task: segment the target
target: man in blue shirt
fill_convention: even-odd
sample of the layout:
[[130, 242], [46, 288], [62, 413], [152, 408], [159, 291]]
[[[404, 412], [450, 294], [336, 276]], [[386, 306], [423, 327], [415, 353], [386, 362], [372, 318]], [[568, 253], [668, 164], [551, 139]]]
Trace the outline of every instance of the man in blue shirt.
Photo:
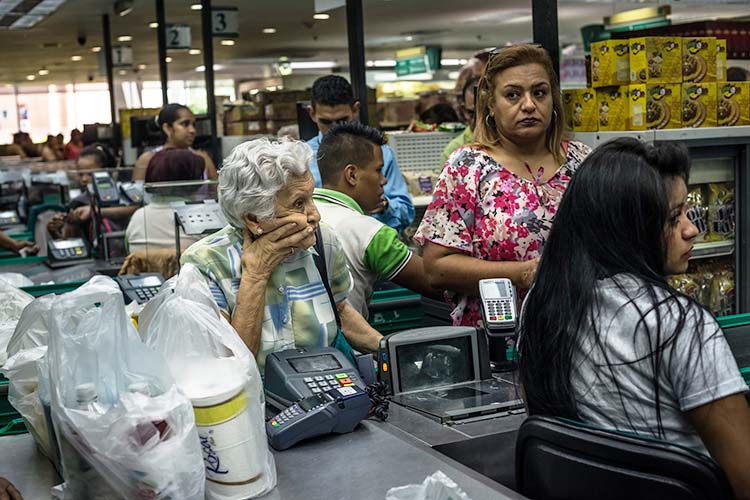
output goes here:
[[[315, 152], [309, 166], [317, 188], [322, 187], [317, 161], [317, 154], [323, 135], [335, 123], [355, 121], [361, 104], [354, 98], [352, 88], [348, 81], [342, 77], [334, 75], [327, 75], [316, 80], [313, 85], [311, 105], [308, 109], [310, 117], [318, 126], [319, 134], [307, 142]], [[413, 204], [393, 152], [386, 144], [382, 148], [384, 165], [383, 174], [387, 180], [383, 199], [380, 205], [369, 213], [377, 219], [400, 232], [414, 220], [415, 213]]]

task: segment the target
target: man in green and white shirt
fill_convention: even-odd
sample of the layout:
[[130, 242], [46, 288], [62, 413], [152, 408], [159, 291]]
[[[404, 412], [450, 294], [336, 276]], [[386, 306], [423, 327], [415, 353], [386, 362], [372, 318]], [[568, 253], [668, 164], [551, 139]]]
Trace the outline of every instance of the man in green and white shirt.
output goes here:
[[359, 123], [350, 122], [334, 126], [326, 133], [321, 142], [317, 157], [323, 187], [315, 190], [313, 198], [322, 220], [334, 230], [344, 250], [353, 279], [353, 288], [346, 300], [364, 316], [368, 316], [367, 306], [372, 296], [374, 283], [379, 280], [389, 280], [429, 297], [440, 298], [439, 292], [431, 287], [426, 280], [421, 257], [412, 253], [404, 243], [399, 240], [397, 231], [367, 214], [379, 205], [384, 198], [384, 187], [387, 181], [382, 173], [383, 159], [381, 147], [385, 142], [383, 134], [377, 130]]

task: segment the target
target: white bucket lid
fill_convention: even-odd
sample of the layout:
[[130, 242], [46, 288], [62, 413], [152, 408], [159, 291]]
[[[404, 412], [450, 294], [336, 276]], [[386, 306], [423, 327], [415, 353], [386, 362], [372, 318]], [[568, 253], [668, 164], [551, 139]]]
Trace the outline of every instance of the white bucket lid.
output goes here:
[[171, 363], [172, 372], [180, 389], [191, 401], [193, 406], [202, 407], [213, 406], [225, 402], [242, 390], [248, 379], [247, 373], [237, 358], [192, 358], [183, 358], [178, 361]]

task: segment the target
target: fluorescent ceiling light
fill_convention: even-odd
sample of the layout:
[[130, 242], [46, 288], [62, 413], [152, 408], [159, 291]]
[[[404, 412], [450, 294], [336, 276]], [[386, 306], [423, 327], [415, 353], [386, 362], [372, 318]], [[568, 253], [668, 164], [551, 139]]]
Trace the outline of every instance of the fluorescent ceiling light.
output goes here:
[[410, 35], [411, 36], [407, 36], [406, 39], [408, 41], [412, 41], [414, 37]]
[[441, 59], [440, 63], [442, 67], [443, 66], [457, 66], [461, 65], [460, 60], [458, 59], [453, 59], [448, 58], [444, 59]]
[[40, 69], [38, 72], [38, 73], [40, 76], [44, 76], [49, 74], [49, 70], [45, 69]]
[[155, 29], [158, 28], [159, 25], [158, 22], [152, 22], [148, 24], [149, 28]]
[[125, 42], [132, 41], [132, 36], [128, 35], [118, 36], [117, 40], [121, 42]]
[[370, 67], [376, 67], [380, 68], [391, 67], [395, 67], [396, 65], [396, 61], [394, 60], [375, 60], [373, 61], [367, 61], [367, 66]]
[[[214, 71], [224, 70], [224, 66], [219, 64], [215, 64], [213, 65]], [[205, 72], [205, 65], [201, 65], [197, 67], [195, 69], [196, 72]]]
[[118, 74], [121, 75], [126, 75], [127, 73], [127, 71], [123, 69], [122, 69], [118, 71]]
[[221, 41], [221, 45], [228, 46], [233, 46], [235, 45], [235, 41], [230, 39], [226, 39]]
[[263, 28], [262, 31], [265, 34], [272, 34], [276, 33], [276, 29], [272, 27], [265, 27], [267, 28]]
[[35, 75], [27, 75], [26, 78], [27, 80], [32, 81], [36, 78]]
[[336, 66], [336, 62], [332, 61], [302, 61], [298, 62], [291, 62], [290, 65], [291, 69], [295, 70], [314, 69], [330, 69]]
[[202, 10], [202, 5], [200, 4], [192, 4], [190, 7], [191, 10], [197, 11]]
[[319, 20], [326, 20], [330, 19], [330, 15], [326, 13], [320, 13], [318, 14], [314, 14], [313, 17], [314, 19]]
[[145, 70], [147, 67], [147, 65], [145, 64], [140, 64], [136, 67], [140, 70]]
[[201, 50], [199, 49], [189, 49], [188, 53], [191, 55], [197, 55], [201, 54]]
[[97, 53], [101, 51], [103, 49], [99, 46], [95, 46], [91, 48], [91, 51]]
[[165, 62], [170, 63], [173, 61], [173, 58], [168, 56], [165, 58]]
[[82, 60], [82, 56], [78, 55], [75, 55], [71, 57], [71, 61], [77, 62]]
[[460, 73], [458, 71], [448, 72], [448, 78], [452, 80], [454, 80], [458, 79]]

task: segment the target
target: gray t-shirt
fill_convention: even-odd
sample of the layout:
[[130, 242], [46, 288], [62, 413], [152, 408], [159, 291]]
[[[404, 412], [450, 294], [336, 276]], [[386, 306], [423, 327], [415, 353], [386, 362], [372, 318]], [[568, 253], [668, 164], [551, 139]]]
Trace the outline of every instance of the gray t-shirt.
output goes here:
[[[573, 364], [572, 383], [581, 420], [599, 426], [658, 438], [654, 382], [656, 359], [648, 354], [658, 343], [667, 344], [660, 358], [661, 365], [658, 377], [662, 426], [665, 434], [661, 439], [709, 454], [684, 412], [724, 397], [748, 390], [719, 325], [709, 313], [685, 299], [678, 300], [686, 312], [686, 319], [679, 335], [674, 335], [679, 316], [676, 302], [671, 299], [657, 308], [646, 287], [634, 277], [621, 274], [600, 282], [599, 291], [600, 309], [596, 326], [601, 344], [597, 345], [593, 335], [582, 335]], [[665, 291], [657, 289], [655, 293], [659, 300], [668, 297]], [[640, 322], [642, 314], [649, 331]], [[702, 316], [703, 328], [697, 326]]]

